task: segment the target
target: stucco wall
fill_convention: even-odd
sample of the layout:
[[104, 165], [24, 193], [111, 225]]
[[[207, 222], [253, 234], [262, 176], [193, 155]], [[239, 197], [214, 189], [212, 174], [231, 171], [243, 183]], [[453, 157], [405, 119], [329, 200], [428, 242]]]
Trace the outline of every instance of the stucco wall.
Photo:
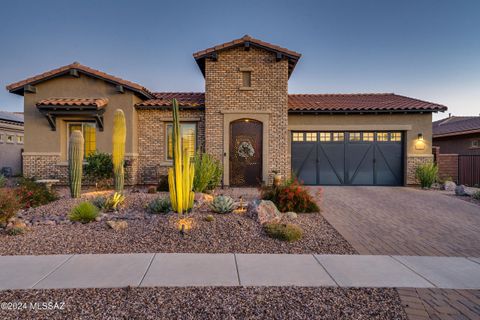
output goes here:
[[[391, 130], [404, 131], [406, 147], [405, 150], [405, 178], [406, 184], [416, 184], [415, 173], [416, 167], [421, 164], [433, 161], [432, 148], [432, 117], [431, 113], [422, 114], [416, 113], [414, 114], [374, 114], [324, 115], [290, 114], [288, 118], [288, 125], [289, 131], [298, 130], [308, 131], [309, 130], [327, 131], [340, 130], [350, 131]], [[423, 141], [417, 140], [420, 132], [423, 136]]]
[[[218, 61], [206, 60], [205, 73], [205, 97], [206, 109], [205, 113], [206, 129], [206, 151], [223, 161], [225, 170], [224, 183], [229, 185], [229, 152], [228, 148], [229, 138], [229, 122], [237, 119], [248, 118], [255, 119], [262, 122], [266, 130], [267, 135], [262, 138], [265, 145], [263, 155], [263, 181], [270, 181], [272, 177], [272, 170], [277, 170], [285, 176], [290, 174], [290, 156], [288, 150], [288, 133], [287, 129], [288, 117], [287, 107], [288, 85], [288, 66], [286, 60], [276, 61], [274, 53], [253, 47], [248, 52], [241, 47], [218, 52]], [[242, 90], [242, 76], [241, 69], [250, 69], [252, 90]]]
[[[7, 167], [11, 168], [13, 175], [21, 174], [22, 170], [22, 158], [21, 160], [22, 148], [24, 147], [23, 143], [19, 142], [17, 137], [19, 136], [24, 137], [23, 126], [0, 122], [0, 169]], [[7, 136], [13, 136], [13, 143], [7, 141]]]

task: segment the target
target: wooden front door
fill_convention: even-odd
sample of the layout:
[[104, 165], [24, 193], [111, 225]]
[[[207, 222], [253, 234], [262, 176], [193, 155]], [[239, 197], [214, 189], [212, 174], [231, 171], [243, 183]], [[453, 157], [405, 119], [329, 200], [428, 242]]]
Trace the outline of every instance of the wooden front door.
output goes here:
[[242, 119], [230, 123], [230, 146], [229, 150], [230, 158], [229, 174], [231, 186], [258, 186], [262, 181], [262, 136], [263, 130], [261, 122], [249, 119]]

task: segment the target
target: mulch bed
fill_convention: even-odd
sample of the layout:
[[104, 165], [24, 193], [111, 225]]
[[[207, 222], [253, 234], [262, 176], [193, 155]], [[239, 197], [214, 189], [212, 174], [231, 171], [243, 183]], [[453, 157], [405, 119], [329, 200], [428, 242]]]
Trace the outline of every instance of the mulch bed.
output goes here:
[[[145, 205], [155, 198], [166, 195], [127, 192], [125, 206], [117, 213], [110, 213], [107, 219], [125, 219], [128, 223], [128, 229], [121, 231], [115, 231], [107, 226], [104, 220], [87, 224], [70, 224], [66, 216], [74, 205], [81, 201], [64, 195], [57, 201], [22, 213], [22, 218], [33, 222], [31, 230], [22, 235], [10, 236], [0, 231], [0, 239], [5, 245], [0, 247], [0, 255], [32, 255], [55, 254], [92, 253], [172, 252], [207, 253], [307, 253], [330, 254], [357, 254], [352, 246], [319, 214], [299, 214], [297, 219], [291, 221], [304, 229], [304, 237], [299, 242], [287, 243], [267, 237], [259, 224], [255, 221], [243, 215], [232, 213], [224, 215], [214, 214], [204, 207], [194, 210], [191, 216], [194, 220], [194, 227], [183, 236], [174, 224], [178, 216], [174, 214], [162, 215], [153, 215], [146, 212]], [[213, 214], [215, 218], [214, 222], [208, 222], [203, 219], [209, 214]], [[55, 221], [56, 225], [44, 225], [42, 220]], [[83, 198], [92, 198], [95, 194], [91, 193], [83, 196]]]
[[401, 305], [398, 294], [395, 289], [380, 289], [366, 288], [362, 289], [287, 287], [209, 287], [197, 288], [187, 287], [185, 288], [133, 288], [99, 289], [39, 290], [21, 290], [0, 292], [0, 301], [5, 302], [39, 302], [64, 302], [64, 310], [0, 310], [0, 319], [24, 318], [33, 319], [211, 319], [358, 319], [408, 319]]

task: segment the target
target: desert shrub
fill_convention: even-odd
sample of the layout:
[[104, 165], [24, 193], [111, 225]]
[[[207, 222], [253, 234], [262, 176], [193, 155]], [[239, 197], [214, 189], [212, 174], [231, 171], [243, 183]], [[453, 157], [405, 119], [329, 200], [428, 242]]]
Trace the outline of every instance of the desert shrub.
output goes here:
[[222, 214], [228, 213], [232, 211], [235, 207], [234, 201], [231, 197], [227, 196], [220, 195], [220, 196], [215, 197], [210, 204], [210, 207], [214, 212]]
[[0, 188], [2, 188], [6, 185], [7, 179], [3, 174], [0, 174]]
[[423, 164], [417, 167], [416, 172], [416, 177], [420, 182], [421, 187], [424, 188], [431, 188], [432, 184], [437, 181], [438, 177], [438, 166], [433, 163], [426, 163], [428, 164]]
[[103, 196], [98, 196], [91, 200], [91, 203], [99, 209], [103, 209], [107, 200], [107, 198]]
[[169, 199], [167, 198], [160, 198], [160, 197], [153, 200], [147, 205], [147, 209], [150, 213], [155, 214], [162, 214], [169, 213], [171, 210], [171, 203]]
[[35, 207], [49, 203], [58, 199], [57, 194], [53, 191], [48, 189], [45, 185], [40, 183], [36, 183], [33, 179], [23, 178], [19, 180], [19, 185], [17, 189], [17, 193], [20, 202], [23, 208]]
[[87, 163], [84, 168], [86, 176], [93, 180], [97, 182], [97, 185], [103, 186], [107, 186], [110, 180], [113, 176], [113, 167], [112, 158], [110, 154], [96, 151], [87, 156], [85, 160]]
[[115, 193], [107, 198], [104, 204], [103, 209], [106, 211], [115, 211], [117, 210], [119, 206], [123, 204], [125, 200], [125, 198], [121, 193], [115, 192]]
[[94, 221], [95, 219], [99, 214], [99, 210], [96, 206], [89, 202], [82, 202], [72, 209], [69, 215], [69, 219], [72, 221], [78, 221], [76, 222], [86, 223]]
[[289, 180], [284, 185], [276, 187], [274, 186], [262, 187], [260, 191], [262, 199], [272, 201], [281, 212], [309, 213], [318, 212], [320, 211], [319, 207], [310, 194], [298, 180]]
[[0, 223], [5, 223], [9, 219], [15, 216], [16, 212], [23, 207], [19, 201], [18, 196], [15, 190], [9, 189], [0, 189]]
[[204, 192], [208, 190], [213, 190], [219, 186], [222, 177], [223, 171], [221, 163], [210, 154], [196, 152], [194, 159], [195, 173], [194, 177], [193, 190], [196, 192]]
[[10, 229], [8, 229], [7, 233], [9, 234], [7, 235], [13, 236], [20, 235], [26, 232], [25, 231], [23, 228], [18, 227], [14, 227]]
[[277, 239], [284, 241], [291, 242], [296, 241], [302, 238], [303, 234], [303, 230], [298, 226], [293, 224], [287, 223], [281, 223], [274, 222], [270, 223], [266, 223], [263, 228], [265, 232], [269, 237]]
[[473, 193], [472, 197], [477, 200], [480, 200], [480, 191], [475, 191], [477, 192]]

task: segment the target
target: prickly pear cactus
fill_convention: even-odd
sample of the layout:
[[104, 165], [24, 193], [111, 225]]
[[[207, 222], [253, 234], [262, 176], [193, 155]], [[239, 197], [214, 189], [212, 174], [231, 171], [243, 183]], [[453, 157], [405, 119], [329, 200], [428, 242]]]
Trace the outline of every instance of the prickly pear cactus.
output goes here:
[[231, 197], [222, 195], [214, 198], [210, 206], [213, 211], [217, 213], [221, 213], [222, 214], [232, 212], [235, 206], [234, 201]]
[[68, 163], [69, 181], [70, 191], [72, 198], [76, 198], [80, 197], [81, 191], [82, 173], [83, 169], [84, 149], [84, 139], [82, 134], [80, 130], [76, 130], [72, 132], [69, 140]]
[[121, 109], [117, 109], [114, 114], [114, 121], [112, 141], [112, 159], [114, 171], [114, 183], [116, 191], [121, 193], [124, 188], [124, 157], [125, 153], [126, 131], [126, 122], [124, 113]]

